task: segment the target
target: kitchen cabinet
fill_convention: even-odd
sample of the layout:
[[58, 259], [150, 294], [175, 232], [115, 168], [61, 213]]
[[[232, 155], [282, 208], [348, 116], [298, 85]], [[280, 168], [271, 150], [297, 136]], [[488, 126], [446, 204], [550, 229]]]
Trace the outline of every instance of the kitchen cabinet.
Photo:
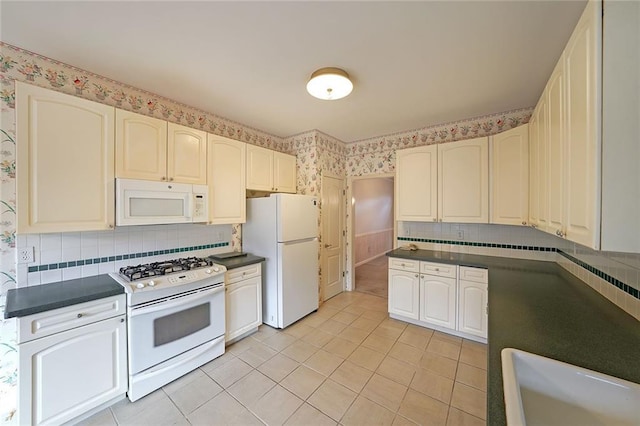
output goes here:
[[488, 141], [486, 137], [454, 142], [438, 145], [438, 211], [439, 221], [448, 222], [475, 223], [488, 223], [489, 213], [488, 150]]
[[248, 145], [246, 155], [246, 165], [247, 169], [246, 180], [246, 189], [258, 191], [296, 193], [296, 157], [292, 155], [282, 153], [252, 145]]
[[437, 145], [430, 145], [396, 151], [395, 206], [395, 219], [401, 221], [436, 221], [438, 216], [437, 206], [438, 198], [438, 177], [437, 173], [438, 167]]
[[181, 183], [202, 184], [207, 184], [207, 136], [206, 132], [173, 123], [168, 123], [167, 160], [167, 176], [169, 181], [173, 181]]
[[461, 266], [458, 289], [458, 319], [457, 323], [459, 331], [486, 339], [488, 335], [488, 271], [485, 269], [466, 267]]
[[114, 108], [109, 106], [16, 81], [17, 147], [17, 230], [18, 234], [33, 233], [68, 232], [111, 229], [114, 225], [114, 201], [115, 197], [114, 166]]
[[18, 347], [18, 424], [59, 424], [71, 421], [91, 411], [124, 398], [127, 387], [127, 374], [125, 296], [120, 295], [35, 314], [18, 319], [19, 334]]
[[116, 177], [123, 178], [164, 181], [173, 181], [178, 183], [201, 184], [207, 184], [207, 136], [206, 132], [180, 125], [122, 110], [116, 110]]
[[488, 223], [489, 216], [488, 139], [484, 137], [468, 140], [420, 147], [397, 151], [396, 176], [396, 220], [411, 221], [427, 221], [477, 223]]
[[167, 121], [119, 109], [116, 109], [116, 176], [120, 178], [151, 180], [161, 180], [166, 179], [167, 157]]
[[529, 218], [529, 125], [525, 124], [490, 137], [490, 168], [491, 180], [490, 189], [491, 224], [527, 225]]
[[262, 284], [261, 263], [258, 263], [229, 270], [226, 273], [226, 304], [225, 308], [226, 312], [226, 332], [225, 341], [227, 345], [257, 330], [262, 323]]
[[487, 304], [488, 298], [488, 271], [482, 268], [462, 267], [455, 265], [390, 257], [388, 265], [389, 289], [388, 310], [390, 317], [451, 334], [486, 343], [488, 322]]
[[207, 179], [209, 190], [209, 224], [215, 224], [246, 223], [246, 143], [215, 135], [208, 134], [208, 175]]
[[420, 313], [419, 317], [420, 321], [436, 325], [450, 329], [456, 329], [456, 317], [457, 267], [454, 265], [450, 265], [422, 262], [420, 264], [420, 303], [419, 309]]
[[564, 172], [564, 129], [565, 125], [564, 114], [564, 70], [563, 61], [559, 61], [547, 84], [544, 94], [547, 99], [547, 138], [546, 142], [547, 176], [547, 192], [548, 222], [544, 230], [559, 235], [564, 226], [565, 177]]

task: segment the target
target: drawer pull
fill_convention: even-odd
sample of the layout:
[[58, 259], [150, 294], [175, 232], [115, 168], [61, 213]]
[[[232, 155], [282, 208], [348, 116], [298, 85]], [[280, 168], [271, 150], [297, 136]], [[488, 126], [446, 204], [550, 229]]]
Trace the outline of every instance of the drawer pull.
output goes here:
[[435, 268], [435, 271], [439, 271], [440, 269], [439, 268]]
[[401, 263], [401, 266], [404, 267], [405, 267], [405, 263]]
[[78, 313], [77, 316], [77, 318], [80, 318], [84, 315], [82, 313]]
[[126, 319], [122, 318], [120, 320], [121, 323], [125, 322], [125, 320]]

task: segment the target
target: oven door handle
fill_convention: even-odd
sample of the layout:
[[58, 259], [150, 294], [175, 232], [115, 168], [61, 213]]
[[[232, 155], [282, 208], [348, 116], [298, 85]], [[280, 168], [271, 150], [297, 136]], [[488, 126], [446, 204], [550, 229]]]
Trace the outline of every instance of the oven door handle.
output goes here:
[[218, 287], [204, 291], [200, 291], [191, 295], [180, 297], [166, 301], [160, 302], [154, 305], [149, 306], [133, 307], [129, 313], [129, 317], [132, 318], [140, 315], [144, 315], [160, 311], [168, 310], [172, 310], [179, 307], [207, 297], [220, 292], [224, 291], [224, 286], [218, 286]]

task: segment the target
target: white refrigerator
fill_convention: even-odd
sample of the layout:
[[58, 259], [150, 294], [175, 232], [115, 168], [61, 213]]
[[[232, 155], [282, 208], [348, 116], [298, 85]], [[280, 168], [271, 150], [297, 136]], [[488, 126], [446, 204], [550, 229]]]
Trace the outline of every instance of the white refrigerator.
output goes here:
[[263, 274], [262, 296], [263, 304], [263, 322], [275, 328], [284, 328], [310, 313], [318, 309], [318, 220], [319, 208], [317, 199], [312, 196], [293, 194], [273, 194], [268, 197], [247, 199], [247, 220], [242, 229], [242, 250], [266, 258]]

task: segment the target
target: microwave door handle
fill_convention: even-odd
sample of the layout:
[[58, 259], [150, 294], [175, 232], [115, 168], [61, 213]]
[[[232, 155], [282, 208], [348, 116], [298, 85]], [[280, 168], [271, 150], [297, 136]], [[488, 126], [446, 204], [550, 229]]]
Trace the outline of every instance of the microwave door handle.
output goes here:
[[224, 287], [222, 284], [221, 286], [211, 289], [205, 291], [201, 291], [191, 295], [180, 297], [146, 307], [144, 306], [131, 308], [130, 317], [135, 317], [140, 315], [144, 315], [165, 310], [172, 310], [176, 308], [190, 303], [199, 299], [201, 299], [219, 292], [224, 291]]

